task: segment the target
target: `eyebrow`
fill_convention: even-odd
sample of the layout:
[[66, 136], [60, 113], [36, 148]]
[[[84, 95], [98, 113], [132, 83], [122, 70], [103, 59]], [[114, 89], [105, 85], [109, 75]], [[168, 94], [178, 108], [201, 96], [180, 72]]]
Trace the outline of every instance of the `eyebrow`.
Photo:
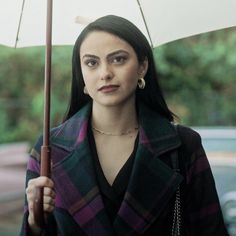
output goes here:
[[[123, 50], [117, 50], [113, 52], [112, 52], [107, 55], [107, 59], [108, 58], [121, 53], [129, 54], [127, 51]], [[91, 54], [86, 54], [84, 55], [83, 55], [82, 59], [86, 57], [97, 59], [99, 59], [99, 57], [95, 55]]]
[[117, 50], [108, 54], [107, 56], [108, 58], [121, 53], [130, 54], [126, 51], [121, 49], [119, 50]]
[[97, 59], [99, 59], [99, 57], [91, 54], [86, 54], [84, 55], [83, 55], [82, 59], [83, 59], [87, 57]]

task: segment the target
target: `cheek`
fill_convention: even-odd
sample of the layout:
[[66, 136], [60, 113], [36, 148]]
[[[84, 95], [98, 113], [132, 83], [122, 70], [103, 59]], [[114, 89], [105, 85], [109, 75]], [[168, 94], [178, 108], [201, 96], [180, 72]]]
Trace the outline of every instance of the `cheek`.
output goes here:
[[82, 75], [84, 79], [84, 81], [87, 80], [87, 79], [89, 75], [87, 70], [82, 67], [81, 68]]
[[90, 69], [83, 64], [81, 64], [81, 70], [85, 83], [87, 79], [88, 81], [90, 77], [91, 79], [93, 76], [93, 74], [91, 70], [88, 70]]
[[94, 75], [90, 74], [92, 73], [90, 72], [89, 71], [84, 69], [84, 71], [82, 68], [82, 73], [84, 82], [87, 88], [91, 86], [93, 81], [94, 81]]
[[84, 78], [84, 82], [86, 87], [89, 92], [92, 92], [95, 88], [96, 87], [95, 84], [94, 84], [92, 79], [88, 79]]
[[138, 79], [138, 74], [136, 68], [130, 68], [126, 70], [124, 74], [123, 78], [125, 78], [126, 84], [132, 87], [135, 87], [137, 85]]

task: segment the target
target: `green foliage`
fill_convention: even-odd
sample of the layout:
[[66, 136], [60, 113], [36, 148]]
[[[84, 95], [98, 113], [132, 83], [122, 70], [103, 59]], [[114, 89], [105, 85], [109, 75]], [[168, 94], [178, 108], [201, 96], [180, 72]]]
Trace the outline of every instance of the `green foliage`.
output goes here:
[[167, 44], [155, 49], [154, 53], [162, 85], [164, 89], [167, 100], [173, 111], [179, 115], [183, 123], [190, 125], [222, 125], [231, 126], [236, 125], [236, 111], [234, 103], [236, 96], [236, 53], [235, 49], [236, 41], [236, 33], [235, 29], [226, 29], [224, 30], [199, 35]]
[[[171, 108], [180, 118], [182, 122], [187, 125], [228, 125], [236, 126], [236, 111], [235, 107], [236, 95], [236, 33], [235, 29], [226, 29], [223, 30], [200, 35], [177, 41], [159, 47], [154, 50], [154, 54], [161, 83], [168, 103]], [[14, 49], [0, 46], [0, 143], [26, 140], [32, 142], [42, 133], [43, 112], [44, 60], [44, 47]], [[55, 126], [60, 124], [68, 105], [70, 89], [71, 73], [71, 65], [72, 47], [53, 47], [52, 64], [52, 83], [51, 106], [51, 126]]]
[[[44, 81], [44, 48], [40, 47], [16, 49], [0, 47], [0, 124], [0, 143], [15, 141], [23, 141], [21, 140], [35, 141], [36, 137], [43, 131]], [[52, 126], [58, 125], [61, 121], [67, 107], [67, 103], [69, 95], [69, 91], [71, 74], [71, 61], [72, 47], [54, 47], [53, 49], [52, 62], [52, 83], [51, 106], [51, 116]]]

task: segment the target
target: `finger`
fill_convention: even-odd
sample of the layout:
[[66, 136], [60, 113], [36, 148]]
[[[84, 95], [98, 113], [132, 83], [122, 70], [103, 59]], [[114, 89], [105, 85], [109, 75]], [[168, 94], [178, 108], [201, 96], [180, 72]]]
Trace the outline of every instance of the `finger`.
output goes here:
[[28, 185], [28, 187], [32, 186], [37, 187], [48, 187], [53, 188], [54, 186], [54, 185], [53, 181], [49, 178], [44, 176], [40, 176], [40, 177], [29, 180]]
[[54, 190], [53, 189], [48, 187], [44, 187], [44, 196], [49, 196], [53, 198], [55, 198], [56, 195]]
[[43, 204], [47, 204], [53, 206], [55, 205], [55, 200], [52, 198], [48, 196], [44, 196], [43, 202], [45, 203]]
[[28, 209], [31, 214], [33, 211], [33, 206], [34, 206], [33, 202], [29, 202], [28, 205]]
[[31, 183], [26, 189], [26, 193], [28, 201], [29, 200], [34, 200], [36, 196], [37, 192], [37, 189], [44, 188], [42, 187], [38, 187]]
[[49, 213], [53, 211], [54, 210], [54, 206], [49, 204], [44, 204], [44, 210], [45, 212], [49, 212]]
[[[55, 207], [55, 200], [52, 198], [48, 196], [44, 196], [43, 199], [43, 208], [44, 212], [45, 212], [49, 213], [53, 211]], [[32, 222], [34, 221], [34, 203], [35, 202], [32, 201], [28, 202], [28, 205], [29, 215]]]
[[29, 187], [27, 187], [26, 192], [27, 201], [29, 202], [33, 202], [35, 198], [35, 187], [31, 186]]
[[28, 219], [29, 223], [33, 224], [34, 222], [34, 204], [35, 203], [32, 202], [28, 203], [28, 207], [29, 215]]
[[26, 192], [27, 197], [33, 195], [33, 186], [29, 186], [27, 187], [25, 192]]

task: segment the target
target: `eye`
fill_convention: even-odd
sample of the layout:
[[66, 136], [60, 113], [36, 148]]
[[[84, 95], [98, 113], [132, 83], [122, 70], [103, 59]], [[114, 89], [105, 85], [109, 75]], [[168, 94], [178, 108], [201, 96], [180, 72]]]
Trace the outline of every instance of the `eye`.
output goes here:
[[118, 55], [120, 56], [115, 56], [112, 60], [113, 63], [118, 64], [123, 64], [127, 59], [127, 57], [122, 55]]
[[83, 63], [86, 63], [84, 64], [91, 68], [93, 68], [97, 66], [98, 62], [96, 60], [92, 59], [89, 59], [87, 60]]

